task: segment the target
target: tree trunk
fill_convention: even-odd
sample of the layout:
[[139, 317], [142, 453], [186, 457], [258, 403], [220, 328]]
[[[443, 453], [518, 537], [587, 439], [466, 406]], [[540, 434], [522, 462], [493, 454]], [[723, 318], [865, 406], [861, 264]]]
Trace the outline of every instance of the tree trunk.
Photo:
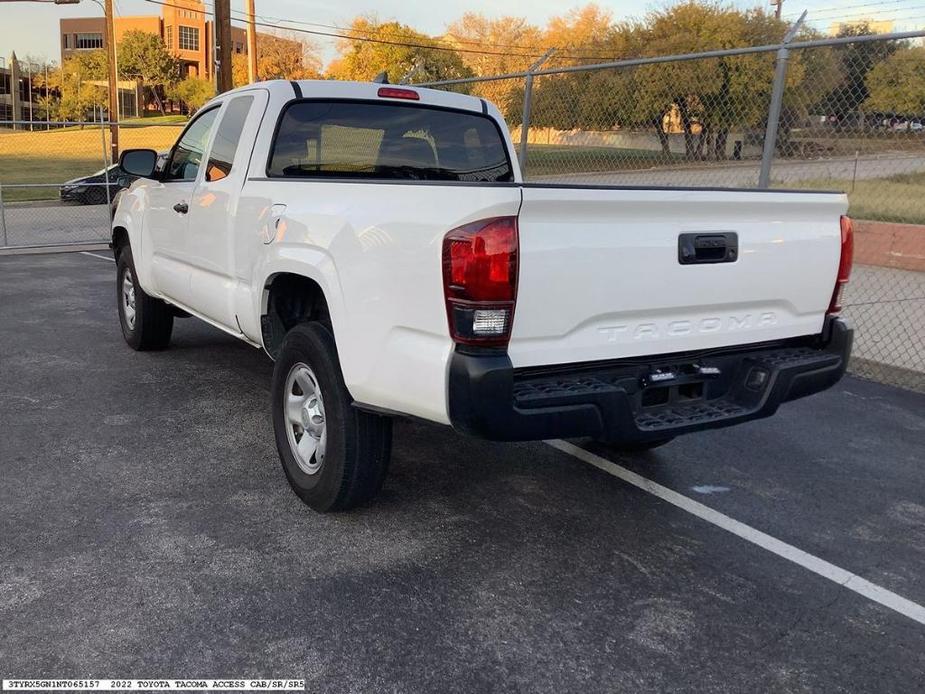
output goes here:
[[711, 151], [712, 134], [708, 126], [703, 125], [697, 141], [696, 152], [696, 159], [699, 161], [704, 159], [704, 150], [706, 149], [707, 152]]
[[151, 89], [154, 96], [155, 101], [162, 116], [166, 115], [165, 106], [158, 93], [156, 86], [152, 86]]
[[686, 99], [681, 99], [677, 100], [685, 144], [685, 155], [687, 160], [693, 160], [696, 156], [696, 145], [692, 129], [693, 125], [693, 120], [686, 103]]
[[721, 128], [716, 133], [714, 145], [714, 159], [717, 161], [721, 161], [726, 159], [726, 151], [729, 131], [725, 128]]
[[660, 143], [663, 156], [667, 158], [671, 158], [670, 142], [669, 137], [664, 128], [664, 114], [660, 114], [653, 122]]

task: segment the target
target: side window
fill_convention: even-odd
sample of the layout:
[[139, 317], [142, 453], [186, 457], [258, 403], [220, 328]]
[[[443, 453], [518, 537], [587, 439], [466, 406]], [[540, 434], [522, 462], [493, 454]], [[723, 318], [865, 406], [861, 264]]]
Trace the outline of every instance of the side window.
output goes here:
[[199, 115], [190, 125], [172, 151], [166, 166], [162, 181], [189, 181], [195, 179], [203, 159], [206, 147], [219, 109], [214, 108]]
[[233, 165], [238, 144], [249, 112], [254, 99], [254, 96], [241, 96], [231, 100], [227, 106], [219, 126], [211, 149], [206, 171], [206, 180], [211, 182], [221, 180], [229, 175]]

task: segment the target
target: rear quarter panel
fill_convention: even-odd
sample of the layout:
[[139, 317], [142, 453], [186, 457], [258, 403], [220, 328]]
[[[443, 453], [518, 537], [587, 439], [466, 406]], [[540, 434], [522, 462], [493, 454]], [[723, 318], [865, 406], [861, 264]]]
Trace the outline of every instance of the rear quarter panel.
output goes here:
[[515, 185], [434, 185], [418, 183], [330, 182], [319, 180], [276, 179], [247, 182], [244, 205], [254, 210], [265, 209], [276, 202], [288, 205], [273, 242], [266, 246], [250, 280], [255, 290], [254, 316], [262, 313], [265, 283], [279, 272], [292, 272], [316, 279], [327, 297], [345, 383], [356, 401], [448, 424], [446, 396], [447, 367], [453, 345], [448, 333], [442, 281], [442, 240], [450, 229], [485, 217], [517, 214], [521, 193]]

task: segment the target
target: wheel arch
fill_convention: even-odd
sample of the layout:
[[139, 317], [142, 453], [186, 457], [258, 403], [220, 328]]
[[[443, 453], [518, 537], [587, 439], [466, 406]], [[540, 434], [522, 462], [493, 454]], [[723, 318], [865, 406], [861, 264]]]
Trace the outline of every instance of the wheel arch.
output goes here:
[[111, 241], [111, 246], [112, 248], [117, 263], [123, 248], [130, 245], [130, 241], [128, 231], [124, 226], [119, 225], [113, 227]]
[[323, 323], [334, 333], [328, 297], [324, 289], [318, 281], [304, 274], [287, 271], [279, 271], [271, 274], [264, 280], [260, 308], [260, 324], [262, 341], [265, 350], [272, 358], [276, 358], [286, 333], [294, 326], [304, 322], [318, 321]]

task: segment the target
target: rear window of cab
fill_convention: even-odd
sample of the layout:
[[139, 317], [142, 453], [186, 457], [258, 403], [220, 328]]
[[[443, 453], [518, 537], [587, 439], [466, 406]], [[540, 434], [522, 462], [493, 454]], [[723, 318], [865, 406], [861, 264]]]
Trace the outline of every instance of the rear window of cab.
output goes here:
[[277, 127], [267, 170], [268, 176], [287, 178], [350, 178], [380, 180], [495, 182], [514, 181], [512, 166], [498, 124], [486, 115], [420, 105], [351, 101], [294, 101], [284, 109]]

